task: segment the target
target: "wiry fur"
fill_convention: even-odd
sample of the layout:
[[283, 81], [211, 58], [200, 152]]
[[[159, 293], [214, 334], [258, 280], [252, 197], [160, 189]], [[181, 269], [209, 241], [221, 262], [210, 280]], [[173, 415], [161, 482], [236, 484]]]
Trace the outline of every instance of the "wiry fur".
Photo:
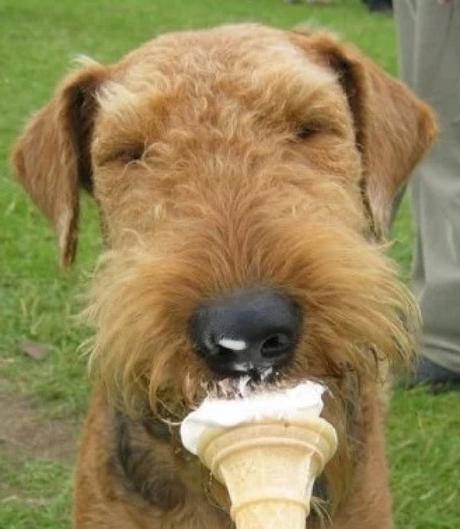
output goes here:
[[[391, 516], [382, 433], [384, 385], [390, 369], [410, 362], [418, 319], [417, 307], [384, 253], [383, 235], [386, 231], [392, 199], [431, 142], [436, 129], [430, 111], [403, 86], [388, 77], [354, 49], [340, 44], [329, 35], [288, 33], [259, 26], [242, 25], [158, 37], [109, 68], [91, 63], [69, 78], [49, 106], [36, 116], [17, 145], [14, 159], [20, 179], [60, 232], [64, 263], [73, 259], [78, 208], [77, 182], [91, 190], [100, 208], [103, 231], [108, 247], [98, 267], [87, 315], [96, 328], [90, 361], [96, 392], [84, 433], [77, 476], [75, 521], [77, 529], [231, 527], [225, 491], [209, 479], [195, 458], [182, 451], [177, 435], [177, 423], [219, 382], [196, 353], [189, 332], [191, 315], [204, 301], [246, 287], [266, 285], [289, 294], [302, 309], [302, 331], [293, 362], [278, 374], [279, 385], [307, 378], [322, 380], [329, 388], [324, 413], [339, 433], [339, 450], [320, 479], [326, 517], [335, 529], [390, 529]], [[307, 526], [316, 527], [322, 518], [312, 514]], [[158, 426], [162, 420], [169, 424], [167, 434]]]

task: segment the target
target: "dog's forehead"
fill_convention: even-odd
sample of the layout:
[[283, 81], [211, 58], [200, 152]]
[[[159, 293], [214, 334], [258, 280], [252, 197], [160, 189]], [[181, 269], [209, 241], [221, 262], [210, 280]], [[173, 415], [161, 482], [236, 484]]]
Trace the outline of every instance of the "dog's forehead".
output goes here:
[[180, 94], [184, 97], [201, 96], [211, 97], [218, 93], [226, 92], [244, 96], [245, 91], [263, 94], [270, 90], [273, 94], [286, 95], [300, 91], [304, 94], [330, 89], [337, 90], [338, 85], [335, 73], [315, 63], [304, 50], [299, 49], [289, 38], [288, 32], [256, 25], [221, 26], [210, 30], [166, 34], [155, 39], [127, 55], [114, 69], [113, 78], [100, 88], [99, 96], [102, 108], [110, 112], [115, 108], [119, 112], [124, 105], [132, 106], [138, 96], [153, 91], [164, 96]]
[[186, 73], [214, 75], [223, 73], [222, 67], [229, 72], [251, 69], [260, 70], [269, 70], [273, 68], [286, 71], [297, 72], [312, 70], [320, 77], [331, 80], [331, 72], [317, 66], [298, 48], [290, 41], [288, 32], [256, 25], [235, 25], [233, 26], [224, 26], [207, 30], [166, 34], [152, 40], [126, 56], [120, 63], [121, 68], [128, 78], [147, 75], [146, 67], [150, 66], [166, 75], [173, 75], [177, 73]]

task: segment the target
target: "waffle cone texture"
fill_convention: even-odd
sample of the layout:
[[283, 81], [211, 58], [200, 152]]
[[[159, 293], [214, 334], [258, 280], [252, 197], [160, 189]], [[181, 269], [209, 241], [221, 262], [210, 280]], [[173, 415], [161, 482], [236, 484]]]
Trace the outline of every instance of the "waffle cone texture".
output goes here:
[[278, 422], [243, 425], [228, 429], [213, 429], [205, 434], [199, 443], [198, 454], [204, 465], [209, 468], [216, 479], [226, 486], [231, 500], [231, 516], [238, 529], [305, 529], [307, 517], [310, 511], [310, 503], [314, 481], [337, 449], [337, 437], [334, 428], [324, 419], [319, 418], [295, 423]]

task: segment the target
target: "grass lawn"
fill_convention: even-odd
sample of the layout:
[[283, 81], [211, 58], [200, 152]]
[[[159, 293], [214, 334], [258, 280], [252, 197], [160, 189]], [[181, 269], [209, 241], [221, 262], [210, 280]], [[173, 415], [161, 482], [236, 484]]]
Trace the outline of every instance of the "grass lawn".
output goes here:
[[[47, 101], [55, 85], [77, 54], [83, 53], [103, 62], [114, 61], [129, 50], [158, 33], [170, 30], [241, 21], [258, 21], [287, 28], [309, 21], [320, 26], [327, 26], [358, 45], [390, 72], [396, 73], [396, 53], [393, 20], [388, 16], [369, 15], [359, 0], [336, 0], [332, 7], [289, 5], [280, 0], [88, 0], [0, 0], [0, 323], [0, 529], [57, 529], [69, 526], [72, 462], [76, 423], [83, 417], [88, 393], [84, 360], [76, 349], [88, 334], [74, 319], [83, 304], [82, 296], [100, 246], [94, 207], [89, 200], [84, 200], [81, 241], [77, 265], [70, 272], [58, 270], [54, 236], [40, 215], [12, 180], [7, 162], [9, 147], [28, 115]], [[392, 404], [389, 433], [389, 450], [398, 529], [455, 529], [460, 524], [460, 472], [459, 447], [453, 441], [460, 431], [459, 396], [452, 393], [434, 397], [421, 390], [407, 392], [397, 391]], [[401, 264], [403, 276], [408, 277], [412, 235], [408, 206], [404, 204], [395, 228], [396, 243], [391, 251]], [[24, 340], [53, 346], [51, 353], [41, 361], [33, 360], [22, 352]]]

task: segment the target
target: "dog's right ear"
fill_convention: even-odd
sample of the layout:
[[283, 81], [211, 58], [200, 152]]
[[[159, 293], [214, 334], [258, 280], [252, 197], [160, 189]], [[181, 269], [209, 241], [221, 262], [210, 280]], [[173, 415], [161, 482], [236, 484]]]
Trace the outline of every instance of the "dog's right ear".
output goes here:
[[12, 156], [12, 162], [19, 181], [43, 213], [52, 223], [58, 235], [61, 265], [66, 266], [73, 262], [76, 250], [79, 209], [79, 187], [91, 190], [91, 175], [90, 142], [97, 102], [95, 96], [97, 88], [107, 77], [108, 69], [95, 63], [91, 62], [79, 70], [70, 74], [58, 88], [53, 99], [30, 120], [14, 148]]
[[435, 138], [437, 129], [433, 112], [406, 87], [398, 81], [393, 79], [354, 47], [340, 42], [328, 33], [302, 33], [294, 33], [292, 38], [297, 45], [316, 61], [334, 71], [346, 95], [354, 122], [356, 144], [361, 153], [363, 169], [362, 181], [363, 203], [368, 211], [372, 230], [377, 238], [385, 237], [389, 230], [395, 197], [406, 184], [413, 169], [430, 147]]

